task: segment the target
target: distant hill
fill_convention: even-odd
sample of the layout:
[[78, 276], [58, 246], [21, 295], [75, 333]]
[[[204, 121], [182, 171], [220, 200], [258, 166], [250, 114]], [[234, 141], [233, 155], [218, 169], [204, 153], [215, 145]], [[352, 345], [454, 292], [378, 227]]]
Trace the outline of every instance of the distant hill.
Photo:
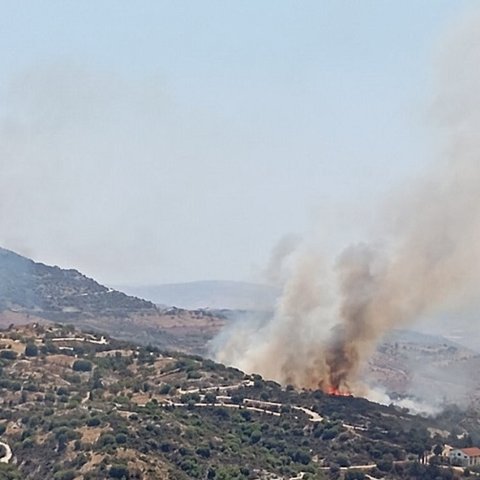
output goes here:
[[412, 331], [399, 330], [391, 332], [377, 348], [369, 363], [365, 376], [370, 384], [378, 386], [387, 391], [392, 398], [405, 395], [414, 397], [433, 406], [439, 406], [446, 402], [453, 402], [466, 405], [475, 400], [480, 399], [480, 380], [478, 373], [480, 366], [480, 356], [477, 352], [441, 336], [435, 335], [429, 335]]
[[[275, 299], [274, 290], [269, 287], [231, 282], [196, 282], [185, 285], [185, 291], [197, 292], [197, 303], [203, 293], [203, 302], [194, 304], [192, 295], [189, 306], [208, 305], [210, 309], [195, 308], [163, 307], [154, 304], [160, 299], [151, 296], [148, 301], [102, 285], [76, 270], [45, 265], [4, 249], [0, 249], [0, 326], [33, 322], [73, 324], [84, 329], [106, 332], [114, 337], [139, 343], [156, 345], [164, 349], [207, 355], [210, 341], [231, 321], [248, 321], [250, 313], [213, 308], [220, 305], [228, 305], [227, 298], [245, 307]], [[384, 390], [393, 397], [414, 395], [423, 401], [437, 403], [445, 399], [460, 402], [480, 397], [480, 381], [477, 373], [480, 368], [480, 356], [475, 352], [439, 336], [422, 335], [415, 332], [394, 332], [379, 345], [365, 373], [366, 381]], [[163, 297], [163, 303], [182, 304]], [[173, 286], [172, 291], [182, 292], [181, 286]], [[128, 292], [141, 296], [141, 292], [136, 290]], [[261, 315], [269, 315], [265, 310]]]
[[87, 315], [125, 315], [132, 312], [150, 312], [155, 310], [155, 305], [151, 302], [127, 295], [99, 284], [94, 280], [73, 269], [64, 269], [39, 263], [10, 251], [0, 248], [0, 310], [12, 310], [18, 312], [30, 312], [46, 318], [57, 319], [80, 314]]
[[0, 247], [0, 325], [20, 324], [32, 321], [70, 323], [83, 328], [106, 331], [118, 338], [132, 340], [142, 343], [153, 343], [163, 348], [203, 352], [207, 342], [225, 323], [225, 317], [209, 311], [159, 308], [154, 303], [102, 285], [74, 269], [64, 269], [39, 263]]
[[193, 282], [142, 286], [122, 286], [118, 288], [132, 295], [139, 296], [160, 305], [174, 306], [187, 309], [207, 308], [212, 309], [247, 310], [271, 310], [279, 294], [278, 290], [271, 286], [252, 283], [228, 281], [197, 281]]

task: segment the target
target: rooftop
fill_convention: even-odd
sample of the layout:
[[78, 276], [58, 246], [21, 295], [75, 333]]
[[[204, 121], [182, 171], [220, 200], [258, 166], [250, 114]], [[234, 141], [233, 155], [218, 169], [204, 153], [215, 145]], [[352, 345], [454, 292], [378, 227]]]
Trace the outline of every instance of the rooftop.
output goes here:
[[472, 447], [468, 448], [464, 448], [460, 450], [466, 455], [470, 457], [473, 457], [480, 456], [480, 448], [476, 447]]

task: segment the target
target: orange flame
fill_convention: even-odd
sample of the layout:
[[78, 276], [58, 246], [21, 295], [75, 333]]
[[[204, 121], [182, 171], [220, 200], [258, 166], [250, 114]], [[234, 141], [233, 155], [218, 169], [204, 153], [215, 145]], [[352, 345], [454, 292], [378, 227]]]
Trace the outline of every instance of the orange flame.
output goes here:
[[330, 394], [328, 395], [341, 396], [350, 396], [352, 395], [351, 392], [341, 389], [338, 387], [333, 386], [329, 386], [327, 389], [326, 393]]

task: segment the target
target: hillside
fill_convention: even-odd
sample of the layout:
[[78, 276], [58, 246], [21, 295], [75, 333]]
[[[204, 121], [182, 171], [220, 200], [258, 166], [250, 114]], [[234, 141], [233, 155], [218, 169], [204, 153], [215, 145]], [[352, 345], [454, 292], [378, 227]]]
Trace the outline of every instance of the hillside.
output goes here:
[[[267, 318], [269, 312], [259, 312], [199, 309], [194, 310], [172, 307], [160, 307], [151, 302], [109, 288], [73, 269], [63, 269], [38, 263], [7, 250], [0, 249], [0, 326], [28, 323], [34, 321], [41, 323], [59, 322], [110, 334], [116, 338], [143, 344], [151, 344], [163, 349], [209, 355], [209, 342], [228, 324], [235, 321], [251, 321], [251, 314], [257, 320]], [[430, 405], [437, 406], [447, 402], [466, 404], [480, 397], [480, 386], [476, 373], [480, 368], [480, 355], [444, 338], [405, 332], [395, 332], [379, 345], [365, 372], [365, 382], [384, 390], [396, 400], [412, 396]]]
[[89, 315], [96, 315], [100, 312], [105, 315], [126, 315], [132, 312], [151, 312], [155, 307], [153, 303], [140, 299], [106, 287], [89, 278], [77, 271], [72, 269], [65, 270], [55, 266], [48, 266], [34, 261], [10, 251], [0, 248], [0, 309], [34, 313], [53, 319], [64, 318], [69, 315], [73, 317], [78, 314]]
[[[459, 427], [454, 412], [439, 418], [416, 417], [396, 407], [379, 405], [360, 398], [330, 396], [318, 391], [296, 391], [199, 357], [166, 353], [101, 336], [83, 333], [68, 327], [34, 325], [11, 328], [0, 333], [0, 478], [25, 479], [86, 480], [116, 478], [151, 480], [223, 479], [264, 480], [389, 478], [393, 479], [457, 479], [462, 472], [452, 470], [441, 456], [432, 454], [433, 445], [463, 446], [479, 435], [474, 426]], [[439, 465], [427, 466], [417, 462], [424, 459]]]
[[480, 367], [480, 354], [459, 344], [442, 337], [407, 331], [394, 331], [378, 346], [376, 351], [370, 360], [365, 376], [369, 383], [374, 386], [379, 386], [387, 391], [392, 398], [400, 399], [406, 396], [417, 398], [435, 407], [440, 407], [446, 403], [454, 403], [462, 405], [467, 405], [476, 402], [480, 399], [480, 381], [478, 374]]
[[200, 351], [205, 348], [206, 341], [225, 324], [225, 318], [208, 311], [159, 308], [153, 303], [104, 286], [74, 269], [64, 269], [39, 263], [10, 251], [0, 248], [0, 325], [19, 324], [32, 321], [72, 323], [77, 326], [105, 331], [119, 338], [128, 339], [143, 343], [152, 343], [164, 347]]

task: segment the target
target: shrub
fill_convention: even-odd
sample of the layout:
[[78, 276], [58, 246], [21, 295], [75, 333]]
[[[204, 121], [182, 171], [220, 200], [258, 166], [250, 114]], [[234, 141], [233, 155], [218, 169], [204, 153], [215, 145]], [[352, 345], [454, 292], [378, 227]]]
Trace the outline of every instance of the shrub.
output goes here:
[[204, 402], [210, 404], [214, 404], [216, 401], [216, 397], [215, 393], [211, 392], [209, 392], [205, 394], [204, 398]]
[[163, 452], [169, 452], [173, 450], [173, 446], [171, 443], [167, 442], [163, 442], [160, 446], [160, 450]]
[[197, 448], [196, 453], [201, 456], [205, 458], [209, 458], [210, 456], [210, 450], [208, 447], [204, 446], [201, 446]]
[[336, 463], [342, 467], [348, 467], [350, 466], [350, 462], [348, 458], [344, 455], [339, 455], [336, 459]]
[[331, 428], [329, 428], [323, 431], [321, 438], [324, 440], [329, 440], [334, 439], [337, 435], [339, 433], [337, 428], [335, 427]]
[[393, 456], [389, 454], [388, 454], [384, 456], [383, 455], [382, 459], [377, 462], [377, 467], [380, 471], [385, 472], [390, 472], [393, 468]]
[[1, 350], [0, 353], [0, 358], [6, 359], [9, 360], [14, 360], [17, 358], [17, 354], [15, 351], [9, 350]]
[[191, 401], [194, 403], [195, 403], [200, 401], [200, 395], [197, 393], [186, 393], [181, 396], [181, 402], [183, 403], [187, 403]]
[[127, 435], [123, 433], [120, 433], [115, 436], [115, 440], [117, 444], [125, 444], [127, 441]]
[[110, 468], [109, 472], [109, 476], [110, 478], [121, 479], [128, 479], [129, 477], [129, 471], [126, 465], [112, 465]]
[[364, 480], [366, 477], [364, 473], [363, 472], [355, 471], [347, 471], [344, 478], [346, 479], [344, 480]]
[[25, 351], [25, 355], [30, 357], [34, 357], [38, 355], [38, 347], [33, 343], [28, 343], [26, 346]]
[[304, 451], [300, 450], [297, 451], [291, 455], [292, 461], [306, 465], [307, 465], [311, 462], [311, 458], [310, 454]]
[[112, 445], [115, 444], [115, 438], [112, 434], [106, 433], [105, 433], [101, 435], [97, 441], [97, 444], [100, 448], [108, 445]]
[[244, 399], [242, 398], [244, 397], [238, 394], [233, 394], [231, 397], [231, 402], [235, 404], [242, 404]]
[[260, 395], [260, 399], [263, 401], [268, 401], [270, 400], [270, 396], [268, 392], [266, 391], [262, 391]]
[[101, 424], [101, 420], [97, 417], [92, 417], [88, 419], [86, 423], [88, 427], [95, 427], [100, 425]]
[[190, 370], [187, 374], [187, 379], [200, 379], [202, 377], [201, 373], [195, 370], [191, 371]]
[[72, 470], [63, 470], [58, 472], [53, 476], [54, 480], [74, 480], [75, 476], [76, 478], [76, 473]]
[[16, 467], [10, 464], [0, 464], [0, 480], [20, 480], [24, 478], [22, 474], [22, 477], [21, 475]]
[[169, 393], [172, 387], [171, 386], [171, 385], [165, 383], [159, 388], [159, 392], [161, 395], [165, 395]]
[[259, 442], [262, 436], [260, 431], [258, 430], [253, 430], [250, 436], [250, 443], [254, 444]]
[[24, 390], [32, 392], [37, 392], [38, 390], [38, 386], [33, 383], [29, 383], [23, 386], [23, 390]]
[[88, 372], [92, 370], [92, 364], [89, 360], [79, 359], [74, 362], [72, 367], [74, 371], [84, 372]]

